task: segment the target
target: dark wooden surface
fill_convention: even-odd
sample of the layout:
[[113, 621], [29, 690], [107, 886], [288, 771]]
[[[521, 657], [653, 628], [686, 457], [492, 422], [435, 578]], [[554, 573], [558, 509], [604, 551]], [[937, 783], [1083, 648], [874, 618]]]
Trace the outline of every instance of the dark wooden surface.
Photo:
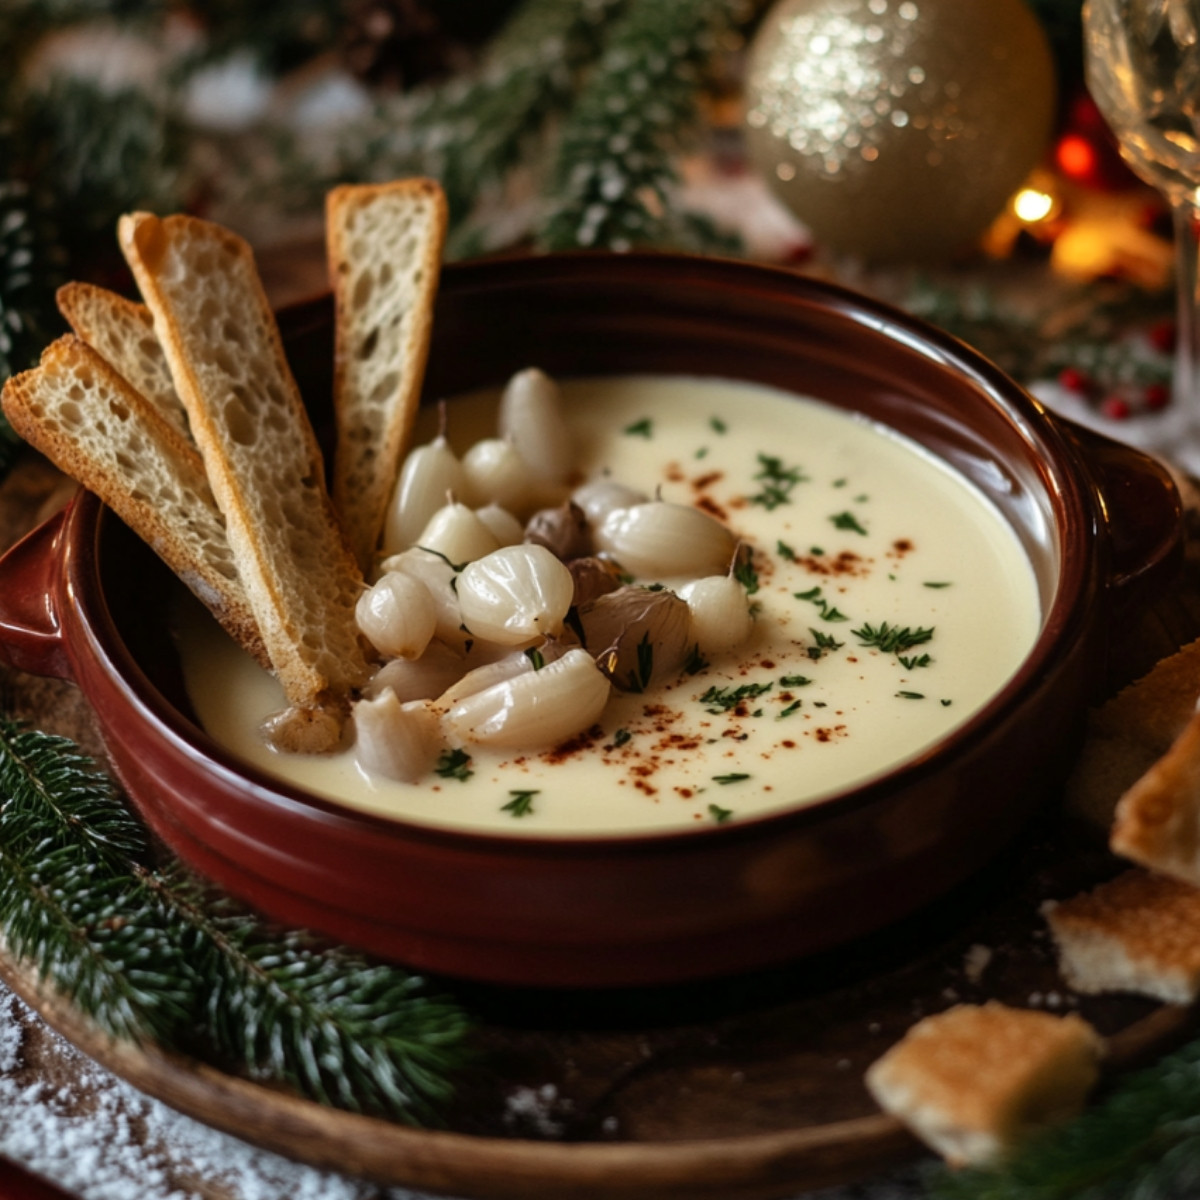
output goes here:
[[[1113, 1040], [1112, 1071], [1154, 1054], [1187, 1031], [1189, 1014], [1127, 997], [1079, 998], [1062, 984], [1038, 910], [1044, 899], [1072, 894], [1117, 870], [1100, 837], [1064, 818], [1052, 803], [1020, 840], [968, 886], [916, 916], [845, 949], [760, 974], [672, 988], [570, 993], [447, 984], [479, 1016], [482, 1065], [464, 1080], [446, 1132], [427, 1134], [322, 1110], [190, 1062], [111, 1044], [54, 998], [44, 996], [14, 962], [0, 960], [0, 970], [12, 988], [95, 1060], [191, 1115], [297, 1158], [379, 1180], [462, 1196], [685, 1197], [769, 1197], [859, 1177], [920, 1155], [918, 1143], [876, 1109], [861, 1083], [865, 1068], [917, 1019], [959, 1001], [1001, 1000], [1020, 1006], [1080, 1012]], [[1200, 634], [1200, 564], [1193, 544], [1179, 582], [1165, 595], [1122, 618], [1112, 651], [1110, 687], [1132, 679], [1179, 645]], [[87, 705], [71, 685], [4, 671], [0, 684], [7, 711], [102, 754]], [[44, 517], [74, 489], [42, 461], [28, 454], [0, 488], [0, 543], [6, 544]], [[25, 1069], [37, 1076], [36, 1046]]]

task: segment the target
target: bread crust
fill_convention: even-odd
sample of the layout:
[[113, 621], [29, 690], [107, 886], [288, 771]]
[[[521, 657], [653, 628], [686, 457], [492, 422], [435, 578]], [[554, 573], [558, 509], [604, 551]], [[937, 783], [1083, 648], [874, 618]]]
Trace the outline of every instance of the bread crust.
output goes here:
[[46, 348], [37, 367], [8, 379], [0, 398], [5, 414], [19, 434], [65, 472], [103, 500], [205, 604], [224, 628], [264, 667], [270, 662], [226, 540], [224, 523], [209, 486], [203, 463], [194, 446], [102, 356], [75, 335], [65, 335]]
[[1042, 910], [1056, 945], [1063, 979], [1076, 991], [1088, 993], [1119, 991], [1145, 995], [1173, 1004], [1191, 1004], [1200, 992], [1200, 889], [1183, 881], [1134, 867], [1090, 891], [1060, 902], [1048, 902]]
[[1002, 1156], [1032, 1131], [1077, 1114], [1097, 1078], [1103, 1043], [1098, 1034], [1076, 1014], [1064, 1016], [1013, 1008], [993, 1001], [982, 1005], [960, 1005], [916, 1023], [901, 1040], [867, 1070], [866, 1084], [878, 1103], [954, 1164], [985, 1163]]
[[367, 661], [353, 613], [363, 582], [325, 489], [323, 461], [248, 244], [231, 231], [193, 216], [134, 213], [120, 218], [120, 244], [151, 313], [218, 504], [225, 517], [229, 542], [276, 674], [290, 704], [305, 708], [345, 708], [350, 694], [368, 675]]
[[328, 266], [335, 304], [334, 401], [338, 432], [333, 471], [332, 495], [352, 548], [364, 572], [371, 574], [384, 522], [386, 509], [415, 419], [427, 360], [447, 219], [445, 195], [437, 181], [418, 177], [377, 184], [339, 186], [326, 196], [326, 231]]

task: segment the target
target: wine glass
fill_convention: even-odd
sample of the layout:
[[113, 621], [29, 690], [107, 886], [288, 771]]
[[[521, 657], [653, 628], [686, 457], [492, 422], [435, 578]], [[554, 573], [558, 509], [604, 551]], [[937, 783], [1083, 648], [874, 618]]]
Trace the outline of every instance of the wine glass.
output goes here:
[[1123, 156], [1139, 176], [1166, 196], [1173, 214], [1176, 256], [1178, 322], [1172, 394], [1177, 419], [1192, 431], [1200, 412], [1200, 332], [1197, 239], [1200, 217], [1200, 0], [1085, 0], [1083, 15], [1086, 81], [1090, 93], [1119, 140]]

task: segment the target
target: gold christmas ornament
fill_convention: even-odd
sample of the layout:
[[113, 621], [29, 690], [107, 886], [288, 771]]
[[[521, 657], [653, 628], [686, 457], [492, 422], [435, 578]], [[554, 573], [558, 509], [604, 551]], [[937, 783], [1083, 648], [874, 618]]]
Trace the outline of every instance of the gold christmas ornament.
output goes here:
[[822, 244], [875, 261], [926, 261], [944, 259], [973, 245], [1043, 155], [1052, 131], [1056, 92], [1053, 60], [1045, 31], [1023, 0], [784, 0], [768, 12], [752, 42], [747, 63], [746, 125], [750, 157], [775, 192]]

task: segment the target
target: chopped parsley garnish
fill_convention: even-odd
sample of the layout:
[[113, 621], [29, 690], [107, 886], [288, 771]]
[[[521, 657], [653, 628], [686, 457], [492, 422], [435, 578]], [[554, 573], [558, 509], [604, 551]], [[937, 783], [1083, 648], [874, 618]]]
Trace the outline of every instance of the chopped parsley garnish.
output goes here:
[[753, 556], [751, 551], [740, 558], [734, 567], [733, 573], [735, 578], [743, 587], [748, 595], [752, 595], [759, 590], [759, 578], [753, 564]]
[[813, 557], [822, 557], [825, 553], [823, 548], [816, 546], [811, 547], [809, 552]]
[[727, 431], [727, 426], [725, 422], [716, 416], [710, 418], [709, 423], [710, 428], [715, 432], [722, 434]]
[[718, 824], [726, 821], [733, 816], [733, 810], [722, 807], [714, 803], [708, 804], [708, 812]]
[[464, 782], [472, 776], [473, 772], [470, 768], [471, 758], [464, 750], [458, 748], [442, 752], [434, 768], [436, 774], [444, 778], [453, 778]]
[[535, 647], [531, 647], [523, 651], [531, 663], [535, 671], [540, 670], [545, 666], [545, 659], [541, 650]]
[[727, 785], [744, 781], [752, 777], [747, 773], [735, 773], [713, 776], [713, 781], [721, 785]]
[[823, 620], [834, 622], [849, 620], [844, 614], [843, 614], [822, 595], [822, 589], [818, 586], [805, 591], [792, 594], [796, 599], [808, 601], [816, 605]]
[[808, 658], [815, 660], [820, 658], [824, 653], [841, 649], [843, 644], [830, 635], [810, 627], [810, 633], [814, 636], [815, 645], [807, 649]]
[[778, 715], [780, 719], [791, 715], [801, 708], [802, 704], [801, 700], [797, 699], [783, 709]]
[[533, 812], [533, 797], [539, 794], [539, 790], [510, 790], [509, 794], [512, 798], [501, 807], [501, 811], [507, 811], [517, 818], [523, 817]]
[[912, 691], [901, 690], [896, 693], [896, 696], [900, 698], [911, 699], [925, 699], [925, 694]]
[[934, 628], [912, 628], [889, 625], [886, 621], [877, 626], [867, 623], [851, 632], [859, 639], [862, 645], [874, 647], [886, 653], [903, 654], [915, 646], [931, 641], [934, 634]]
[[932, 661], [930, 655], [926, 654], [908, 657], [901, 655], [898, 656], [900, 662], [905, 668], [910, 670], [927, 667]]
[[780, 686], [785, 688], [807, 686], [812, 682], [808, 677], [801, 675], [789, 675], [780, 678], [779, 682]]
[[654, 644], [650, 641], [648, 633], [644, 633], [636, 648], [636, 655], [637, 659], [635, 687], [630, 690], [641, 692], [649, 686], [653, 672], [654, 662]]
[[793, 547], [781, 540], [778, 540], [776, 549], [781, 558], [790, 561], [796, 561], [797, 555]]
[[684, 664], [684, 669], [686, 673], [693, 675], [697, 674], [708, 667], [709, 663], [702, 654], [697, 643], [692, 645]]
[[952, 586], [951, 582], [947, 581], [927, 581], [923, 583], [924, 587], [932, 589], [943, 589]]
[[613, 746], [618, 747], [623, 746], [632, 739], [632, 735], [627, 728], [619, 728], [615, 733], [613, 737]]
[[630, 436], [638, 436], [649, 439], [653, 436], [653, 423], [651, 419], [647, 417], [640, 420], [629, 425], [624, 428], [623, 433]]
[[940, 699], [940, 704], [945, 707], [949, 707], [952, 703], [952, 699]]
[[848, 530], [866, 536], [868, 532], [860, 523], [854, 514], [848, 511], [831, 515], [829, 519], [838, 530]]
[[734, 710], [743, 702], [763, 694], [773, 687], [773, 682], [753, 683], [741, 685], [735, 688], [729, 687], [710, 687], [700, 698], [700, 702], [705, 705], [708, 711], [715, 714]]
[[704, 459], [708, 455], [709, 451], [708, 447], [704, 446], [700, 446], [694, 453], [694, 458], [698, 460]]
[[760, 468], [753, 478], [763, 484], [762, 491], [749, 497], [750, 502], [772, 510], [781, 505], [791, 503], [790, 495], [793, 488], [799, 483], [807, 479], [800, 468], [785, 466], [779, 457], [759, 453], [757, 457]]

